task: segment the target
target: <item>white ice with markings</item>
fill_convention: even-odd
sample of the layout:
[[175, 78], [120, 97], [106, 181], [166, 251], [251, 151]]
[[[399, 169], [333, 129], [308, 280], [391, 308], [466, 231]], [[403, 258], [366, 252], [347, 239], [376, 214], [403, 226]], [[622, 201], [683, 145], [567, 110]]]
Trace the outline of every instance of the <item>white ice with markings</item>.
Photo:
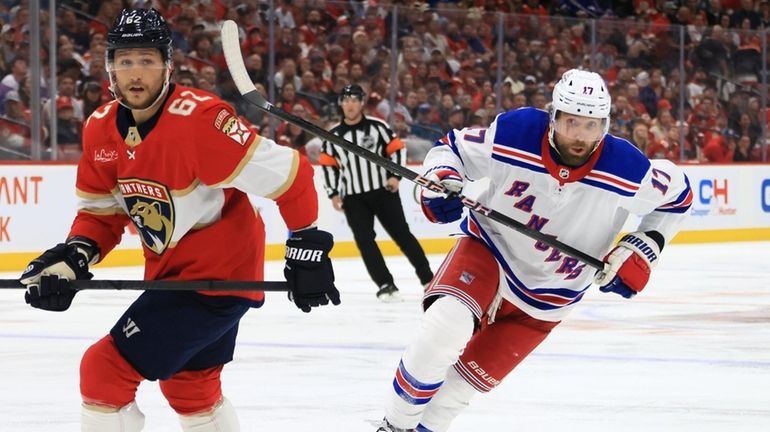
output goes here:
[[[453, 425], [452, 431], [699, 431], [770, 431], [770, 242], [701, 245], [674, 245], [667, 247], [647, 289], [631, 301], [592, 288], [570, 317], [492, 393], [478, 396]], [[386, 258], [406, 301], [398, 304], [383, 304], [374, 297], [375, 289], [359, 260], [335, 260], [335, 269], [344, 304], [303, 314], [279, 293], [270, 293], [264, 308], [250, 311], [242, 321], [234, 362], [225, 367], [222, 388], [237, 408], [243, 431], [373, 431], [372, 421], [381, 418], [384, 395], [392, 389], [391, 381], [402, 351], [419, 325], [421, 288], [405, 258]], [[24, 304], [21, 290], [0, 292], [0, 369], [5, 373], [0, 383], [0, 432], [79, 431], [78, 366], [83, 351], [107, 332], [137, 292], [79, 292], [71, 309], [63, 314], [33, 310]], [[136, 398], [146, 417], [146, 432], [180, 431], [175, 415], [161, 395], [157, 383], [144, 382]], [[98, 278], [141, 278], [140, 268], [96, 269]], [[268, 279], [281, 277], [281, 262], [268, 263]], [[437, 268], [443, 256], [431, 256], [431, 261]]]

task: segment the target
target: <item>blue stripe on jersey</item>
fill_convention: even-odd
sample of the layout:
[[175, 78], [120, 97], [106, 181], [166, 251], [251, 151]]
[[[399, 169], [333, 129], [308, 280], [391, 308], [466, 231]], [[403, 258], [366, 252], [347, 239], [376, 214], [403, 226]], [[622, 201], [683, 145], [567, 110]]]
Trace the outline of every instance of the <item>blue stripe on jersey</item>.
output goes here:
[[541, 156], [541, 142], [550, 122], [549, 114], [545, 111], [530, 107], [527, 107], [500, 114], [495, 121], [496, 125], [494, 143], [500, 145], [518, 149], [530, 153]]
[[631, 192], [620, 188], [615, 187], [609, 184], [592, 180], [590, 179], [584, 178], [579, 180], [579, 182], [611, 192], [616, 193], [622, 196], [626, 196], [628, 197], [636, 195], [636, 191]]
[[[480, 240], [484, 241], [506, 274], [509, 289], [519, 298], [530, 306], [543, 310], [555, 310], [575, 303], [582, 299], [585, 292], [590, 286], [590, 284], [578, 291], [565, 288], [542, 288], [530, 289], [517, 278], [515, 274], [492, 241], [490, 236], [485, 232], [474, 215], [471, 213], [467, 216], [473, 219], [482, 237]], [[537, 295], [547, 294], [554, 295], [567, 299], [573, 299], [569, 302], [561, 305], [555, 305], [547, 302], [536, 300], [526, 294], [527, 292]], [[466, 218], [461, 224], [461, 229], [472, 237], [479, 238], [470, 232]]]
[[419, 423], [415, 430], [417, 432], [432, 432], [431, 430]]
[[431, 173], [440, 170], [449, 170], [459, 174], [456, 168], [448, 165], [439, 165], [433, 167], [427, 171], [426, 170], [425, 176], [426, 176]]
[[[462, 157], [456, 144], [456, 139], [453, 128], [447, 133], [445, 137], [439, 140], [434, 143], [434, 147], [442, 145], [448, 145], [452, 151], [460, 160], [464, 165]], [[446, 141], [443, 140], [446, 138]]]
[[662, 209], [657, 209], [653, 211], [668, 213], [680, 214], [685, 213], [689, 210], [691, 206], [688, 205], [680, 208]]
[[651, 164], [648, 158], [632, 144], [627, 140], [607, 134], [605, 137], [602, 152], [596, 164], [593, 169], [606, 172], [636, 184], [640, 184], [650, 168]]
[[687, 212], [690, 208], [692, 203], [692, 192], [689, 180], [686, 174], [684, 177], [686, 185], [685, 189], [675, 200], [670, 203], [666, 204], [662, 206], [667, 208], [657, 208], [655, 211], [670, 213], [677, 213], [679, 214]]
[[527, 162], [511, 158], [498, 154], [492, 153], [492, 159], [511, 165], [527, 169], [533, 171], [541, 173], [547, 173], [547, 170], [543, 166], [539, 166], [534, 164], [527, 163]]
[[[547, 112], [534, 108], [524, 108], [500, 114], [496, 120], [495, 144], [520, 150], [542, 159], [542, 140], [549, 126], [550, 118]], [[601, 171], [618, 177], [633, 184], [640, 184], [650, 168], [650, 162], [636, 147], [626, 140], [609, 134], [605, 136], [602, 152], [593, 170]], [[548, 173], [545, 169], [518, 160], [514, 161], [498, 154], [493, 154], [493, 159], [539, 172]], [[636, 193], [630, 193], [596, 181], [584, 180], [583, 183], [626, 196], [632, 196]]]

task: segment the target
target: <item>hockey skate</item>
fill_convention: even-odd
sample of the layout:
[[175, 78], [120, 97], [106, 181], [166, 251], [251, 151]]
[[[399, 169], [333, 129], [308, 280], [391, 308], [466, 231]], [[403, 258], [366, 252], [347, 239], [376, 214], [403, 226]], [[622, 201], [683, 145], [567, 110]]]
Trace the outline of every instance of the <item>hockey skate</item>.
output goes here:
[[397, 287], [392, 283], [388, 283], [381, 285], [376, 295], [378, 299], [386, 303], [394, 303], [403, 301], [403, 300]]
[[398, 428], [393, 426], [385, 419], [383, 419], [378, 428], [375, 432], [414, 432], [414, 429], [406, 429]]

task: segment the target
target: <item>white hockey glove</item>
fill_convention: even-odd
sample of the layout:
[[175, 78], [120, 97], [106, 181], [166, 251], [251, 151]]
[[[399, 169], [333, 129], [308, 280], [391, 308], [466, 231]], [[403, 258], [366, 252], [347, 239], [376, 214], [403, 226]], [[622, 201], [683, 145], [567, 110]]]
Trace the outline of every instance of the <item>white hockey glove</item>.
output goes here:
[[605, 265], [603, 270], [597, 273], [595, 283], [599, 285], [602, 292], [614, 292], [626, 298], [631, 298], [641, 291], [648, 282], [652, 269], [656, 266], [663, 241], [663, 236], [655, 231], [648, 232], [635, 232], [627, 234], [619, 241], [617, 245], [604, 259]]
[[[463, 211], [463, 203], [456, 197], [450, 198], [443, 194], [426, 189], [422, 189], [421, 194], [421, 207], [424, 214], [431, 222], [441, 224], [454, 222], [460, 219]], [[432, 169], [425, 178], [441, 184], [449, 191], [459, 193], [463, 187], [463, 177], [458, 171], [451, 167], [447, 166], [440, 166]]]

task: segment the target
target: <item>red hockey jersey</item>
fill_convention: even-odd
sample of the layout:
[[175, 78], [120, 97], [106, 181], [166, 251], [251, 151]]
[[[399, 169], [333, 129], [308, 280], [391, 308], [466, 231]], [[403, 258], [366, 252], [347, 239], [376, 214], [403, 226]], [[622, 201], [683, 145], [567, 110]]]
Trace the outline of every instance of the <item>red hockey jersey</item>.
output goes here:
[[[214, 95], [200, 90], [172, 85], [161, 109], [150, 119], [137, 126], [129, 110], [114, 101], [101, 106], [86, 121], [83, 133], [83, 154], [79, 163], [77, 177], [78, 212], [69, 234], [88, 237], [98, 243], [102, 258], [118, 244], [125, 227], [130, 222], [134, 224], [142, 240], [145, 260], [145, 280], [254, 280], [261, 275], [264, 235], [259, 234], [256, 216], [246, 193], [274, 199], [289, 229], [298, 229], [313, 224], [317, 220], [318, 204], [311, 165], [295, 151], [258, 135], [238, 118], [231, 107]], [[238, 295], [259, 301], [263, 299], [263, 293], [203, 293], [213, 295]]]

